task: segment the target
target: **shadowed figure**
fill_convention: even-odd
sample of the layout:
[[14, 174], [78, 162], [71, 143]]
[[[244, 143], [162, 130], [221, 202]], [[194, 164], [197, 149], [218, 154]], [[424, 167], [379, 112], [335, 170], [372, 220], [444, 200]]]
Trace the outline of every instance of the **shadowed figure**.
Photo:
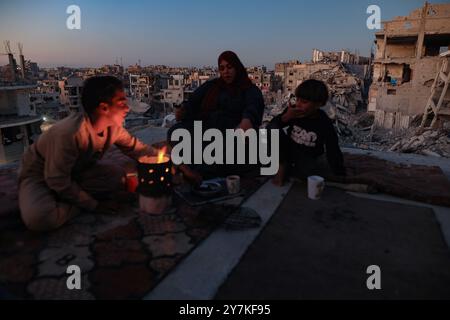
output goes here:
[[[219, 78], [208, 81], [198, 88], [182, 106], [176, 110], [176, 117], [179, 122], [169, 129], [168, 140], [173, 147], [177, 142], [171, 140], [173, 131], [180, 128], [188, 130], [193, 138], [194, 121], [202, 121], [203, 130], [214, 128], [219, 130], [224, 134], [226, 129], [241, 129], [245, 131], [252, 128], [257, 130], [261, 124], [264, 110], [264, 100], [260, 89], [252, 83], [243, 64], [235, 53], [231, 51], [225, 51], [218, 57]], [[178, 166], [187, 179], [194, 183], [199, 183], [203, 178], [233, 174], [243, 174], [256, 166], [249, 165], [189, 165], [183, 164]], [[226, 154], [225, 145], [222, 153]], [[193, 145], [191, 155], [193, 156]]]

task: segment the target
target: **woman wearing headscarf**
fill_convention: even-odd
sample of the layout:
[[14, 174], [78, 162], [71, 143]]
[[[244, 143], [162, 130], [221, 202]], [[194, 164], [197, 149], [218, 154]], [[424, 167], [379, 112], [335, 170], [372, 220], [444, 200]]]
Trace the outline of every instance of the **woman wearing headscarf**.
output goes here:
[[[262, 94], [259, 88], [252, 83], [243, 64], [235, 53], [231, 51], [225, 51], [218, 57], [218, 66], [220, 77], [208, 81], [198, 88], [183, 105], [183, 106], [176, 110], [176, 117], [179, 122], [170, 129], [168, 134], [169, 140], [173, 131], [178, 128], [183, 128], [193, 132], [193, 121], [202, 121], [203, 131], [211, 128], [215, 128], [220, 130], [224, 133], [226, 129], [242, 129], [245, 131], [251, 128], [257, 129], [261, 125], [264, 109], [264, 102]], [[180, 168], [188, 179], [197, 183], [201, 181], [202, 177], [198, 171], [205, 168], [189, 168], [182, 164]], [[219, 170], [216, 175], [230, 174], [230, 166], [225, 170]], [[221, 165], [221, 169], [226, 168]]]

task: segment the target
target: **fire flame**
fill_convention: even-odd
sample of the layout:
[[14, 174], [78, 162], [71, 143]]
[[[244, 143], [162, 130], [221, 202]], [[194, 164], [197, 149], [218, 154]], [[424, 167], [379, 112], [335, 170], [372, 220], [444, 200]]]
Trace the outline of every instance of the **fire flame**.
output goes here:
[[158, 151], [157, 162], [157, 164], [163, 163], [164, 161], [164, 155], [165, 157], [167, 147], [164, 147]]
[[140, 157], [139, 160], [140, 163], [149, 164], [159, 164], [164, 163], [168, 161], [168, 158], [166, 154], [167, 147], [163, 147], [163, 148], [158, 150], [157, 155], [157, 156], [152, 155], [152, 156], [147, 155], [143, 156]]

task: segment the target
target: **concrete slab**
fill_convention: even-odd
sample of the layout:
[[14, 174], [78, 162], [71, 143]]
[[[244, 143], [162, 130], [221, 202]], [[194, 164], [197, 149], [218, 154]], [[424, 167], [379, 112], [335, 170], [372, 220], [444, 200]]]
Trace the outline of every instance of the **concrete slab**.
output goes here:
[[222, 229], [215, 231], [183, 261], [150, 293], [144, 299], [158, 300], [162, 299], [173, 300], [179, 299], [183, 300], [212, 299], [216, 293], [218, 288], [226, 279], [231, 271], [238, 263], [250, 244], [252, 243], [270, 219], [289, 190], [292, 184], [289, 184], [281, 188], [276, 188], [269, 181], [264, 185], [242, 205], [251, 208], [258, 212], [262, 219], [262, 225], [258, 228], [246, 230], [234, 231], [229, 231]]
[[[355, 197], [333, 188], [326, 188], [321, 201], [314, 201], [307, 199], [305, 186], [295, 184], [275, 215], [261, 234], [250, 247], [239, 263], [219, 290], [216, 299], [431, 299], [450, 299], [450, 255], [440, 232], [438, 224], [432, 211], [428, 208]], [[366, 285], [368, 277], [367, 266], [376, 265], [381, 268], [381, 290], [369, 290]]]
[[435, 214], [436, 218], [440, 225], [441, 231], [447, 245], [450, 249], [450, 207], [435, 206], [420, 202], [408, 200], [392, 196], [383, 194], [369, 194], [352, 192], [348, 192], [348, 194], [363, 198], [396, 203], [411, 205], [429, 208], [433, 210]]

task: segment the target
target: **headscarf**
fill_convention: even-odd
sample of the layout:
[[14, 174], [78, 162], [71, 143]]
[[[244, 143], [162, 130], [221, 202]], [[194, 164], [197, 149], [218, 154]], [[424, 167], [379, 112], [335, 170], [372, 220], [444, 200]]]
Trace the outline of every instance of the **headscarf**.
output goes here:
[[238, 57], [234, 52], [230, 51], [226, 51], [221, 53], [218, 59], [218, 63], [219, 67], [222, 61], [226, 61], [234, 67], [236, 71], [235, 79], [232, 84], [227, 84], [221, 77], [215, 81], [213, 85], [208, 91], [205, 96], [202, 102], [201, 111], [202, 117], [206, 117], [209, 112], [213, 110], [217, 105], [217, 99], [220, 92], [223, 89], [227, 90], [233, 97], [239, 94], [244, 90], [248, 89], [252, 84], [252, 83], [248, 76], [246, 69]]

